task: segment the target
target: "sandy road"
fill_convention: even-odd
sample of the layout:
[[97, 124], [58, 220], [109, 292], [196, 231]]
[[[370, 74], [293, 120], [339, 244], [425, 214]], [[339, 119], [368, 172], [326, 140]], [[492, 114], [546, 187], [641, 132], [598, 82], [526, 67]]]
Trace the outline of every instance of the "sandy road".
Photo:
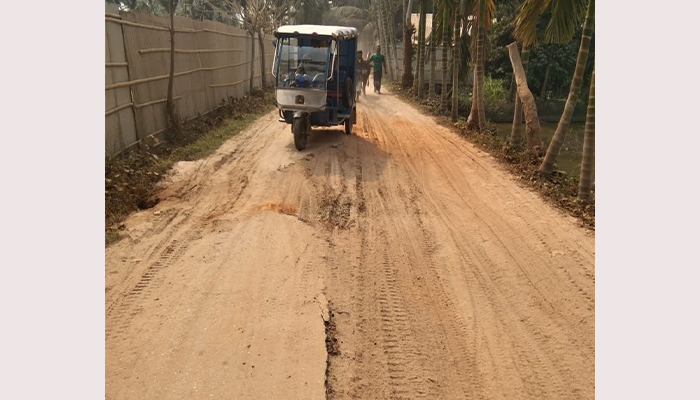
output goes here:
[[[577, 399], [594, 397], [595, 332], [594, 235], [516, 184], [491, 158], [390, 94], [361, 97], [355, 135], [345, 136], [339, 129], [314, 131], [304, 152], [295, 151], [289, 126], [277, 122], [276, 112], [262, 118], [206, 160], [178, 166], [157, 207], [131, 216], [126, 223], [128, 238], [106, 249], [106, 398], [166, 398], [336, 399]], [[327, 361], [325, 319], [330, 308], [336, 328], [339, 354]]]

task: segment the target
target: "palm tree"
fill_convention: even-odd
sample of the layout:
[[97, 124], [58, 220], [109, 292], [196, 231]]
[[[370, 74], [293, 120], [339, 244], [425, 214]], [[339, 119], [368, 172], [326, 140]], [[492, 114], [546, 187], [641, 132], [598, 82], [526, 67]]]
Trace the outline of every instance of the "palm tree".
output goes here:
[[[523, 112], [522, 103], [520, 97], [516, 94], [515, 98], [514, 115], [510, 141], [510, 147], [514, 149], [519, 149], [522, 145], [522, 130]], [[529, 49], [527, 46], [523, 46], [521, 58], [522, 60], [523, 69], [527, 72], [528, 61], [529, 59]]]
[[[511, 62], [513, 73], [517, 86], [518, 99], [520, 99], [521, 104], [521, 108], [525, 117], [525, 123], [526, 133], [529, 140], [530, 149], [537, 152], [537, 156], [541, 155], [538, 149], [541, 150], [541, 146], [535, 143], [533, 138], [539, 138], [540, 134], [540, 126], [535, 99], [532, 93], [529, 89], [527, 82], [526, 73], [517, 48], [517, 42], [513, 42], [506, 47], [508, 51]], [[516, 115], [517, 118], [522, 115]]]
[[400, 67], [397, 56], [396, 29], [395, 18], [397, 9], [395, 1], [391, 0], [386, 0], [387, 8], [387, 14], [388, 24], [390, 31], [390, 49], [391, 55], [390, 59], [392, 63], [393, 71], [392, 80], [398, 79], [400, 72]]
[[591, 80], [587, 110], [586, 121], [584, 132], [584, 141], [583, 152], [579, 185], [577, 200], [585, 203], [591, 201], [591, 192], [593, 183], [595, 143], [595, 86], [594, 82], [595, 74], [595, 70], [593, 70]]
[[391, 40], [392, 35], [391, 30], [392, 25], [388, 16], [389, 12], [389, 0], [378, 0], [378, 18], [382, 24], [379, 25], [380, 33], [380, 38], [383, 36], [382, 50], [386, 57], [387, 65], [387, 77], [392, 80], [394, 79], [394, 66], [392, 63]]
[[411, 12], [415, 0], [408, 0], [408, 3], [405, 9], [404, 28], [403, 57], [403, 66], [402, 87], [407, 89], [410, 85], [413, 78], [412, 73], [412, 49], [411, 36], [413, 31], [413, 27], [411, 23]]
[[441, 16], [442, 34], [441, 38], [442, 52], [442, 65], [441, 88], [440, 112], [445, 113], [447, 109], [447, 103], [448, 93], [447, 89], [448, 71], [448, 64], [447, 60], [448, 56], [448, 49], [451, 42], [449, 37], [450, 35], [450, 18], [452, 5], [450, 0], [443, 0], [440, 2], [441, 10]]
[[[484, 97], [483, 91], [484, 83], [484, 69], [486, 45], [486, 34], [491, 26], [491, 22], [495, 9], [495, 4], [493, 0], [470, 0], [473, 2], [470, 8], [468, 4], [462, 7], [473, 16], [476, 16], [475, 21], [472, 18], [472, 27], [476, 37], [476, 58], [474, 68], [474, 84], [472, 100], [472, 107], [467, 122], [468, 127], [476, 128], [482, 132], [486, 130], [486, 123]], [[469, 0], [465, 0], [466, 4]]]
[[391, 77], [392, 71], [392, 67], [390, 57], [390, 29], [388, 23], [388, 19], [386, 16], [386, 0], [378, 0], [378, 11], [379, 9], [378, 17], [381, 23], [380, 28], [380, 33], [383, 37], [382, 51], [385, 55], [387, 59], [387, 77]]
[[384, 0], [380, 0], [371, 4], [375, 7], [374, 13], [376, 17], [377, 24], [380, 42], [380, 44], [387, 59], [387, 67], [388, 71], [385, 71], [387, 77], [391, 78], [391, 66], [389, 48], [389, 35], [387, 25], [387, 21], [384, 17]]
[[418, 35], [418, 54], [416, 70], [417, 68], [417, 78], [414, 84], [414, 90], [418, 98], [421, 98], [422, 85], [424, 77], [425, 51], [425, 41], [426, 19], [426, 0], [421, 0], [420, 7], [420, 13]]
[[545, 41], [552, 43], [561, 43], [570, 41], [585, 9], [586, 9], [584, 26], [574, 74], [565, 107], [554, 135], [550, 143], [545, 157], [539, 169], [540, 173], [544, 176], [549, 176], [553, 171], [554, 165], [570, 125], [572, 115], [580, 92], [594, 26], [594, 0], [525, 0], [516, 21], [515, 37], [525, 45], [531, 46], [537, 43], [536, 27], [539, 18], [546, 9], [551, 9], [551, 18], [545, 30]]
[[454, 23], [454, 30], [453, 39], [454, 43], [452, 57], [452, 102], [451, 117], [452, 121], [457, 121], [458, 117], [458, 99], [459, 75], [460, 69], [459, 62], [461, 58], [459, 52], [461, 43], [460, 32], [460, 18], [455, 14]]
[[386, 11], [387, 25], [389, 29], [390, 36], [389, 37], [389, 44], [390, 48], [388, 54], [389, 59], [392, 63], [392, 75], [391, 79], [394, 80], [398, 77], [399, 71], [399, 67], [398, 60], [396, 56], [396, 41], [395, 18], [396, 7], [395, 6], [396, 3], [392, 0], [386, 0]]
[[428, 97], [433, 97], [435, 94], [435, 80], [436, 58], [436, 34], [435, 13], [433, 13], [433, 17], [431, 29], [430, 40], [430, 65], [429, 80]]

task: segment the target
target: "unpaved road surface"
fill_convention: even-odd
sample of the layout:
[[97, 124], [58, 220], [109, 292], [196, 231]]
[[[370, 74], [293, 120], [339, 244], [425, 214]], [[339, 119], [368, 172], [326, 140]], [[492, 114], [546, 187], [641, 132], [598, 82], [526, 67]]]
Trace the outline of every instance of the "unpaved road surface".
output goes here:
[[391, 94], [369, 95], [360, 99], [355, 135], [345, 136], [340, 129], [316, 129], [303, 152], [295, 151], [289, 126], [278, 122], [276, 112], [264, 116], [206, 160], [178, 165], [155, 208], [132, 215], [126, 222], [126, 239], [106, 249], [106, 397], [110, 399], [224, 399], [536, 399], [582, 399], [594, 397], [595, 332], [594, 235], [519, 185], [489, 157]]

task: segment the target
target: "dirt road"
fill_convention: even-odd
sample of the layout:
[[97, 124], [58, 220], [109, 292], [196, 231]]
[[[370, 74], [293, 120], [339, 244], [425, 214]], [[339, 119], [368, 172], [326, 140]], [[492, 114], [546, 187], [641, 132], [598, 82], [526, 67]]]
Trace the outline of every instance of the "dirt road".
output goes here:
[[106, 397], [112, 399], [172, 398], [303, 399], [578, 399], [594, 397], [595, 332], [594, 235], [517, 184], [490, 157], [390, 94], [369, 95], [360, 99], [355, 135], [347, 136], [339, 130], [315, 130], [304, 152], [295, 151], [289, 126], [277, 122], [277, 112], [264, 116], [206, 160], [178, 165], [155, 208], [135, 214], [126, 221], [128, 238], [106, 249]]

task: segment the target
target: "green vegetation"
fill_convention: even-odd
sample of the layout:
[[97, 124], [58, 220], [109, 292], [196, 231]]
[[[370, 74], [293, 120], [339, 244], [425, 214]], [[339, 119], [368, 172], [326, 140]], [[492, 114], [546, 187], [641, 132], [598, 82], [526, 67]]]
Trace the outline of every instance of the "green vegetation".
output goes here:
[[[499, 79], [486, 76], [484, 80], [484, 102], [487, 112], [487, 116], [500, 115], [510, 115], [512, 118], [512, 104], [506, 82], [502, 79]], [[460, 87], [459, 94], [459, 106], [460, 116], [467, 118], [466, 110], [471, 110], [472, 97], [472, 93]]]
[[[171, 153], [171, 159], [182, 161], [191, 161], [204, 158], [210, 155], [217, 149], [227, 140], [232, 137], [256, 119], [261, 114], [246, 114], [228, 118], [222, 122], [221, 126], [214, 129], [206, 135], [199, 138], [194, 142], [188, 145], [177, 148]], [[264, 110], [269, 112], [269, 109]]]
[[[593, 0], [507, 0], [496, 2], [492, 0], [433, 0], [433, 27], [430, 39], [431, 45], [435, 40], [442, 45], [441, 83], [439, 102], [435, 101], [431, 84], [426, 97], [416, 84], [412, 89], [403, 80], [401, 88], [413, 96], [431, 112], [449, 116], [463, 129], [493, 134], [493, 124], [486, 120], [509, 120], [514, 122], [505, 146], [513, 154], [522, 151], [523, 143], [527, 143], [528, 150], [540, 161], [539, 172], [544, 179], [551, 179], [563, 148], [568, 148], [567, 134], [571, 131], [571, 121], [583, 120], [586, 113], [595, 57], [594, 34], [595, 9]], [[579, 187], [587, 192], [577, 196], [581, 203], [593, 202], [593, 180], [594, 148], [589, 144], [583, 173], [586, 182]], [[559, 122], [551, 138], [539, 125], [542, 114], [549, 121], [554, 114]], [[594, 111], [589, 107], [589, 143], [593, 143], [594, 131]], [[520, 94], [516, 95], [514, 76], [515, 65], [520, 72]], [[450, 69], [445, 59], [451, 49], [455, 62]], [[576, 170], [580, 170], [583, 155], [579, 150]], [[529, 112], [524, 118], [526, 129], [521, 128], [522, 110]], [[540, 144], [549, 143], [546, 153]], [[425, 63], [427, 57], [419, 57], [419, 63]], [[412, 27], [404, 26], [404, 32], [411, 32]], [[466, 124], [457, 121], [466, 117]], [[522, 140], [524, 130], [528, 141]], [[451, 92], [452, 104], [447, 103]], [[467, 31], [471, 39], [465, 41]], [[569, 164], [562, 160], [559, 165]]]
[[[198, 19], [209, 19], [243, 27], [253, 37], [272, 32], [277, 26], [289, 23], [344, 24], [350, 20], [361, 32], [369, 27], [375, 43], [380, 43], [387, 58], [386, 79], [401, 80], [402, 85], [394, 89], [412, 98], [432, 113], [451, 117], [454, 124], [463, 134], [503, 154], [502, 158], [531, 172], [531, 166], [538, 165], [538, 176], [530, 180], [546, 186], [554, 184], [564, 198], [577, 198], [590, 217], [594, 214], [594, 107], [589, 107], [594, 98], [592, 77], [595, 59], [594, 31], [595, 9], [593, 0], [407, 0], [399, 2], [388, 0], [314, 0], [299, 2], [292, 0], [206, 0], [109, 0], [120, 5], [121, 9], [143, 9], [162, 16], [173, 6], [177, 15]], [[242, 117], [223, 124], [208, 134], [185, 140], [174, 140], [175, 147], [164, 160], [152, 163], [149, 172], [153, 180], [162, 173], [161, 163], [167, 167], [175, 159], [194, 159], [208, 155], [249, 119]], [[431, 13], [432, 29], [427, 33], [423, 16], [418, 27], [411, 24], [411, 13]], [[428, 62], [431, 80], [441, 72], [441, 85], [429, 84], [426, 91], [422, 79], [418, 79]], [[405, 64], [400, 68], [396, 53], [398, 41], [403, 42]], [[587, 119], [585, 157], [581, 127], [571, 123]], [[521, 106], [526, 110], [524, 131], [519, 123]], [[518, 69], [519, 91], [515, 90], [513, 69]], [[510, 129], [491, 121], [515, 121]], [[559, 122], [553, 132], [550, 124], [538, 124], [538, 120]], [[436, 52], [441, 52], [442, 62], [438, 65], [435, 59]], [[419, 61], [416, 71], [412, 71], [411, 59]], [[452, 63], [447, 62], [448, 54], [452, 54]], [[545, 154], [540, 142], [548, 146]], [[265, 65], [264, 57], [259, 57], [261, 65]], [[418, 45], [411, 38], [415, 33]], [[522, 140], [525, 131], [528, 141]], [[135, 196], [143, 201], [146, 196]]]

